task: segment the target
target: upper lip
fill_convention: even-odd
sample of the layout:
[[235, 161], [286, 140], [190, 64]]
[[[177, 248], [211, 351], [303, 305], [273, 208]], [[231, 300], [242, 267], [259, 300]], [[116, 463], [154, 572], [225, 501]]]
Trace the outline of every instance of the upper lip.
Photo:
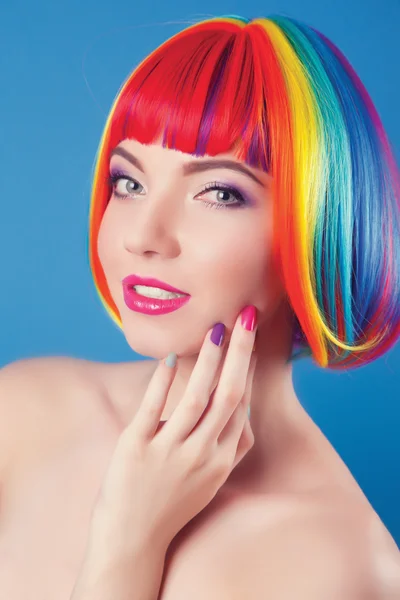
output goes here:
[[123, 284], [131, 286], [138, 285], [144, 285], [153, 287], [157, 287], [170, 292], [188, 295], [187, 293], [172, 286], [162, 281], [155, 278], [141, 277], [137, 275], [134, 274], [126, 276], [122, 281]]

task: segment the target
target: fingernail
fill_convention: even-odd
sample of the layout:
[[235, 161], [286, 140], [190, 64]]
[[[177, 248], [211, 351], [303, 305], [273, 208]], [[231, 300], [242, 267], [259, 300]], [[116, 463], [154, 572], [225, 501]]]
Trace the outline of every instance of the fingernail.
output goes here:
[[177, 354], [173, 352], [170, 352], [166, 358], [165, 361], [166, 366], [171, 367], [171, 368], [175, 367], [177, 360]]
[[256, 309], [253, 305], [249, 305], [242, 310], [241, 317], [241, 323], [244, 328], [249, 331], [253, 331], [256, 325], [257, 317], [256, 313]]
[[218, 346], [221, 346], [223, 342], [225, 331], [225, 325], [222, 323], [218, 323], [214, 325], [210, 338], [213, 343]]

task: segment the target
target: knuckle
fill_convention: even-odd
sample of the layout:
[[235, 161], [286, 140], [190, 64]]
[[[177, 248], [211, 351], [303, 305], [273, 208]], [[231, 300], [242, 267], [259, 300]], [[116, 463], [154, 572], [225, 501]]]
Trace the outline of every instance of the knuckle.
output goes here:
[[201, 358], [202, 364], [202, 368], [206, 371], [210, 371], [214, 369], [215, 364], [216, 360], [214, 352], [215, 348], [212, 348], [212, 352], [208, 343], [205, 346], [204, 351]]
[[238, 335], [236, 342], [236, 346], [237, 350], [239, 353], [247, 356], [252, 348], [253, 346], [253, 340], [249, 339], [250, 336], [245, 335], [247, 336]]
[[173, 455], [175, 449], [168, 444], [161, 436], [157, 436], [150, 442], [149, 446], [153, 453], [153, 455], [160, 464], [166, 463]]
[[120, 437], [111, 462], [119, 465], [118, 469], [125, 474], [129, 473], [133, 463], [137, 464], [141, 464], [146, 460], [147, 448], [142, 446], [135, 441], [127, 437], [125, 438]]
[[144, 409], [147, 414], [150, 418], [156, 417], [160, 413], [160, 409], [157, 405], [149, 403]]
[[225, 403], [230, 407], [235, 407], [239, 401], [240, 397], [241, 397], [240, 392], [237, 388], [236, 386], [232, 387], [227, 387], [224, 392]]
[[188, 398], [185, 403], [185, 407], [188, 412], [197, 414], [199, 412], [204, 408], [204, 399], [201, 394], [195, 391], [191, 392]]
[[144, 454], [145, 450], [145, 446], [135, 433], [133, 428], [129, 427], [124, 430], [120, 435], [117, 444], [117, 448], [120, 452], [124, 453], [128, 453], [134, 456], [140, 457]]
[[215, 462], [212, 470], [213, 476], [214, 477], [218, 480], [223, 479], [230, 472], [231, 464], [231, 460], [224, 456], [220, 457]]
[[193, 443], [189, 444], [186, 444], [186, 447], [184, 455], [187, 466], [190, 470], [194, 469], [195, 470], [200, 468], [204, 466], [208, 459], [208, 454], [205, 447], [198, 443]]

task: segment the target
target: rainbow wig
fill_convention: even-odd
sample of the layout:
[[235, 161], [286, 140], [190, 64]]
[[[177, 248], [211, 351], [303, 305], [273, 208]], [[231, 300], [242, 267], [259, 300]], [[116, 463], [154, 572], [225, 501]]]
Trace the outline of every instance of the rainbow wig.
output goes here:
[[201, 156], [232, 151], [239, 160], [271, 174], [274, 220], [272, 250], [293, 314], [293, 351], [290, 360], [309, 354], [319, 366], [335, 369], [357, 368], [381, 356], [397, 341], [400, 334], [400, 173], [379, 116], [363, 84], [341, 51], [319, 31], [293, 18], [278, 15], [250, 20], [231, 15], [202, 21], [188, 27], [166, 41], [139, 64], [119, 90], [107, 119], [95, 160], [89, 220], [89, 260], [97, 292], [109, 316], [122, 329], [120, 316], [109, 291], [97, 251], [98, 230], [112, 190], [107, 182], [111, 149], [128, 137], [148, 145], [163, 135], [162, 146]]

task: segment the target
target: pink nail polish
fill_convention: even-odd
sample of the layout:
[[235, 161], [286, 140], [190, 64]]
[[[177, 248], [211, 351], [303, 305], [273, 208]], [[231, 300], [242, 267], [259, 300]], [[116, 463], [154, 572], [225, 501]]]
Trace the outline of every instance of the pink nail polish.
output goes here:
[[253, 305], [248, 305], [241, 313], [241, 323], [244, 328], [249, 331], [253, 331], [256, 325], [257, 318], [256, 309]]

